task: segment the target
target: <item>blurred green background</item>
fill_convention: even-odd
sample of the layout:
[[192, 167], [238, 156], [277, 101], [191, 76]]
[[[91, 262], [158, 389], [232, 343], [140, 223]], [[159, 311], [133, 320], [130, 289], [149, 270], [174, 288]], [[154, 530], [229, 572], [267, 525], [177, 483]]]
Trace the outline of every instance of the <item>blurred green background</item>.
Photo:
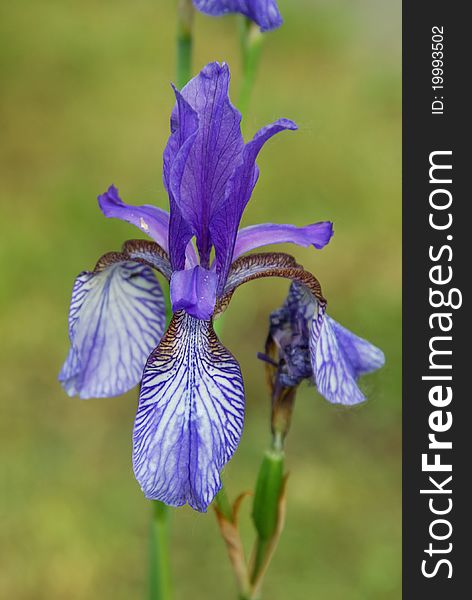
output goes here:
[[[0, 494], [0, 597], [18, 600], [142, 599], [146, 597], [149, 506], [132, 475], [130, 455], [136, 391], [114, 399], [82, 401], [68, 398], [57, 383], [57, 373], [67, 351], [67, 311], [73, 279], [77, 273], [140, 232], [126, 224], [101, 217], [95, 197], [113, 181], [127, 202], [168, 204], [161, 181], [161, 160], [173, 98], [169, 83], [174, 77], [174, 2], [170, 0], [25, 0], [0, 4], [1, 135], [0, 304], [1, 487]], [[246, 224], [264, 221], [306, 223], [324, 219], [334, 220], [336, 235], [325, 250], [295, 249], [297, 259], [320, 278], [333, 317], [386, 351], [387, 367], [362, 381], [369, 402], [349, 411], [330, 405], [306, 385], [300, 390], [286, 454], [290, 472], [286, 529], [266, 581], [264, 599], [391, 600], [400, 598], [400, 393], [400, 282], [400, 3], [383, 0], [279, 0], [286, 23], [281, 30], [267, 35], [259, 78], [244, 126], [246, 137], [281, 115], [297, 121], [300, 131], [278, 136], [265, 148], [260, 159], [261, 177], [244, 219]], [[223, 475], [230, 495], [252, 488], [260, 458], [269, 441], [269, 413], [262, 366], [255, 357], [265, 341], [268, 314], [282, 302], [288, 284], [267, 279], [239, 289], [227, 313], [223, 341], [240, 360], [246, 383], [247, 419], [241, 446]], [[185, 507], [172, 513], [172, 558], [176, 600], [235, 599], [234, 583], [212, 512], [202, 516]], [[241, 80], [235, 18], [212, 19], [197, 14], [195, 70], [211, 60], [224, 60], [232, 66], [234, 100]], [[243, 511], [243, 528], [250, 543], [249, 502]]]

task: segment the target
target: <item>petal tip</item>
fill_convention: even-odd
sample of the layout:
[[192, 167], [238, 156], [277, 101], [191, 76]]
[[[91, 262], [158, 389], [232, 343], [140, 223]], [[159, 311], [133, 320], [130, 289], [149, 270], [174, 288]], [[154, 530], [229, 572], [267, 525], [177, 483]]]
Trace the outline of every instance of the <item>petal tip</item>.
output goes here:
[[373, 346], [372, 349], [372, 360], [373, 370], [376, 370], [381, 368], [385, 366], [386, 360], [385, 354], [382, 350], [377, 347]]
[[110, 207], [124, 204], [123, 203], [119, 195], [119, 191], [117, 187], [112, 183], [105, 192], [97, 196], [99, 206], [102, 212], [105, 216], [109, 216], [108, 212]]
[[285, 129], [290, 130], [294, 130], [292, 131], [298, 130], [298, 126], [293, 120], [285, 118], [283, 118], [279, 120], [279, 122]]
[[333, 222], [329, 221], [325, 221], [313, 224], [312, 228], [316, 231], [317, 235], [317, 239], [312, 242], [312, 245], [317, 249], [321, 249], [325, 247], [330, 241], [334, 234], [334, 227]]

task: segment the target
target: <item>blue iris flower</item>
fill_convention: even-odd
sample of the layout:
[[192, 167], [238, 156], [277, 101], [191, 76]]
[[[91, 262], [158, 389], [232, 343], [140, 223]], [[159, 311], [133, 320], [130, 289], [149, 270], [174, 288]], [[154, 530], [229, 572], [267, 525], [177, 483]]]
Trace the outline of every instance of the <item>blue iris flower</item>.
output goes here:
[[[97, 199], [104, 216], [122, 219], [136, 225], [153, 240], [128, 240], [120, 252], [111, 252], [100, 258], [94, 270], [81, 273], [74, 283], [69, 318], [70, 350], [59, 377], [68, 395], [84, 398], [117, 396], [140, 384], [140, 397], [133, 434], [133, 464], [135, 475], [146, 496], [176, 507], [188, 503], [195, 509], [205, 511], [221, 486], [220, 471], [236, 450], [242, 433], [244, 417], [244, 385], [238, 362], [219, 340], [213, 329], [213, 317], [224, 311], [237, 287], [256, 278], [272, 276], [284, 277], [298, 283], [310, 300], [306, 325], [315, 360], [335, 365], [345, 358], [338, 346], [331, 342], [330, 323], [325, 317], [325, 302], [318, 281], [286, 253], [246, 253], [267, 244], [291, 242], [306, 247], [324, 248], [332, 236], [332, 222], [326, 221], [302, 227], [269, 223], [239, 229], [241, 218], [259, 176], [256, 158], [265, 142], [280, 131], [297, 129], [294, 123], [283, 118], [263, 128], [246, 144], [240, 132], [241, 116], [228, 99], [230, 73], [226, 64], [210, 63], [179, 92], [175, 88], [176, 103], [171, 116], [171, 133], [163, 157], [163, 177], [170, 204], [169, 213], [152, 205], [132, 206], [124, 203], [113, 185]], [[165, 332], [165, 301], [154, 272], [160, 273], [169, 283], [173, 317]], [[332, 378], [340, 376], [339, 385], [343, 386], [343, 371], [325, 372], [331, 384], [329, 400], [336, 401]], [[350, 386], [344, 391], [357, 401], [356, 388]]]
[[193, 0], [195, 7], [200, 11], [206, 14], [214, 16], [219, 16], [230, 13], [240, 13], [255, 22], [260, 28], [262, 33], [279, 27], [282, 23], [282, 18], [275, 0]]

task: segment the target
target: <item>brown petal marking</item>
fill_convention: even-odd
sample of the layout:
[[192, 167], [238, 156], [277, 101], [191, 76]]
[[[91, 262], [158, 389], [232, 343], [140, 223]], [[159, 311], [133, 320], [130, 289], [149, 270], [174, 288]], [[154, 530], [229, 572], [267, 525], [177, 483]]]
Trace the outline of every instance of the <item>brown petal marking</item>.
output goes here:
[[94, 270], [96, 272], [101, 271], [114, 263], [128, 261], [144, 264], [159, 271], [165, 277], [170, 280], [172, 270], [168, 256], [161, 246], [155, 242], [144, 240], [129, 240], [124, 243], [121, 252], [111, 252], [107, 253], [100, 258], [97, 263]]
[[215, 315], [224, 311], [227, 307], [236, 288], [246, 282], [264, 277], [281, 277], [296, 281], [306, 287], [322, 307], [326, 305], [326, 301], [323, 296], [320, 284], [314, 275], [307, 271], [300, 265], [295, 260], [292, 256], [284, 253], [259, 253], [241, 257], [234, 262], [230, 270], [223, 295], [218, 301], [215, 311]]

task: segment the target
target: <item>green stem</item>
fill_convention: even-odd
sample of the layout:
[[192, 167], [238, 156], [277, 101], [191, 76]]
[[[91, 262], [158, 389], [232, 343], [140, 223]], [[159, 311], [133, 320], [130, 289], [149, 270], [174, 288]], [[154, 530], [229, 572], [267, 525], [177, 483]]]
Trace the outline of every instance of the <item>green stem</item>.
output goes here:
[[241, 22], [241, 33], [240, 35], [243, 71], [243, 76], [238, 105], [239, 109], [244, 116], [248, 108], [252, 90], [254, 85], [260, 60], [263, 36], [260, 32], [258, 26], [249, 19], [243, 18]]
[[192, 0], [178, 0], [178, 13], [177, 36], [177, 85], [180, 90], [190, 80], [192, 72], [192, 53], [193, 41], [192, 37], [194, 10]]
[[275, 431], [273, 434], [272, 439], [271, 448], [274, 453], [281, 456], [283, 459], [284, 445], [284, 438], [283, 433], [279, 431]]
[[151, 534], [150, 547], [150, 600], [170, 600], [172, 596], [171, 591], [171, 583], [168, 544], [168, 526], [169, 508], [164, 504], [158, 501], [151, 501], [152, 509]]

